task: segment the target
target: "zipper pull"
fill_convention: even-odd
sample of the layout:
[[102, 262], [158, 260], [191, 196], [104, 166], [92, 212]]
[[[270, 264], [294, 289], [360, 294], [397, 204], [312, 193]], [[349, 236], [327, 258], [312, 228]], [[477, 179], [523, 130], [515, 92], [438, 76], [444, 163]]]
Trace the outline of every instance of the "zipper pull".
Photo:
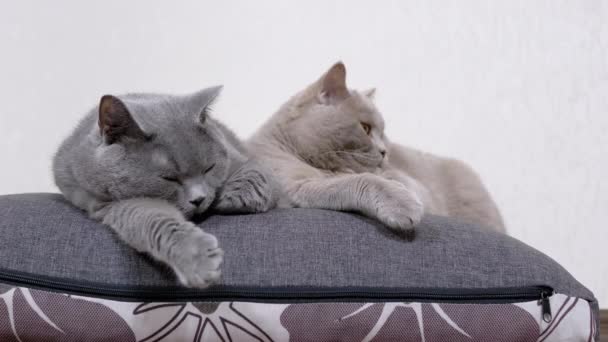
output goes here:
[[540, 299], [538, 304], [542, 306], [541, 310], [542, 314], [542, 318], [546, 323], [550, 323], [552, 320], [552, 316], [550, 302], [549, 298], [550, 294], [546, 291], [542, 291], [541, 294], [541, 299]]

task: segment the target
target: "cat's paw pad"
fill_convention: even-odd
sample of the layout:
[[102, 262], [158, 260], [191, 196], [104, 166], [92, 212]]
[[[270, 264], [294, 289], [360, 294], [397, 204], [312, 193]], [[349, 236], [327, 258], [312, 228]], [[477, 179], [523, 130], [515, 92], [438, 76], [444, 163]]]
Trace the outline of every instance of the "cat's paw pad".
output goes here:
[[384, 192], [386, 197], [377, 201], [376, 208], [376, 214], [378, 219], [388, 227], [396, 231], [408, 234], [419, 224], [424, 213], [424, 209], [423, 204], [416, 194], [409, 190], [401, 183], [394, 181], [389, 181]]
[[220, 266], [223, 260], [224, 251], [218, 247], [218, 243], [216, 237], [201, 230], [199, 230], [182, 242], [178, 251], [180, 255], [172, 266], [181, 284], [188, 287], [205, 288], [217, 282], [221, 275]]

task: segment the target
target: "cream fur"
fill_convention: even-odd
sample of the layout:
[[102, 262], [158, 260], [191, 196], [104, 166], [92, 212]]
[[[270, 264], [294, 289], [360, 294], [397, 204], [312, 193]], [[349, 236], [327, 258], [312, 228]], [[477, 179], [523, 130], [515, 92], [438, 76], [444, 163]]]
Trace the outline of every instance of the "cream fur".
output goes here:
[[339, 61], [317, 81], [287, 101], [251, 138], [248, 145], [264, 164], [273, 169], [283, 190], [283, 195], [279, 205], [286, 207], [303, 207], [355, 211], [376, 219], [398, 232], [408, 232], [419, 222], [425, 213], [448, 216], [474, 223], [486, 228], [504, 232], [505, 228], [498, 209], [476, 173], [461, 161], [436, 156], [392, 143], [384, 136], [384, 121], [373, 102], [374, 89], [360, 92], [346, 88], [346, 71], [344, 65]]

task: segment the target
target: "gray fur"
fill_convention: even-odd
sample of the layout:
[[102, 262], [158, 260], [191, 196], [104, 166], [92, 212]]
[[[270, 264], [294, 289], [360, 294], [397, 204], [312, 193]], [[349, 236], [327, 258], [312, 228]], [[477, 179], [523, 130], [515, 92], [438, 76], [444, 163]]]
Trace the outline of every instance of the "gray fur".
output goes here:
[[254, 135], [249, 142], [252, 149], [277, 175], [284, 192], [280, 202], [281, 206], [356, 211], [377, 219], [396, 231], [409, 232], [421, 219], [424, 213], [451, 216], [504, 232], [504, 226], [497, 208], [477, 175], [462, 162], [434, 156], [403, 147], [390, 142], [384, 134], [384, 121], [373, 102], [374, 89], [362, 92], [346, 88], [346, 71], [343, 63], [337, 63], [317, 81], [291, 98]]
[[61, 145], [54, 159], [53, 168], [56, 184], [68, 200], [114, 229], [124, 241], [139, 251], [147, 253], [172, 267], [182, 285], [205, 288], [219, 278], [223, 252], [214, 236], [206, 233], [187, 220], [210, 210], [233, 213], [266, 211], [274, 206], [276, 201], [275, 186], [262, 167], [250, 158], [236, 136], [228, 129], [209, 115], [209, 107], [220, 92], [221, 87], [214, 87], [186, 96], [151, 94], [132, 94], [102, 97], [101, 102], [84, 117], [73, 132]]

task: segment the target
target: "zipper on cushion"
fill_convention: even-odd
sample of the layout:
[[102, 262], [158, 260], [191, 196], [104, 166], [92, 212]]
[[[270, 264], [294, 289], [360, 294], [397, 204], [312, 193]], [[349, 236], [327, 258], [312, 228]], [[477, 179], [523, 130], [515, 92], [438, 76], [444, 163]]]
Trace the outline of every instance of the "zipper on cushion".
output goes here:
[[552, 316], [550, 303], [549, 296], [551, 296], [551, 292], [542, 291], [541, 293], [541, 297], [539, 301], [539, 305], [541, 305], [542, 318], [546, 323], [550, 323], [552, 320]]
[[0, 269], [0, 283], [4, 283], [55, 292], [133, 302], [149, 301], [162, 302], [191, 301], [240, 301], [274, 303], [346, 302], [393, 302], [397, 301], [412, 302], [497, 303], [512, 303], [537, 300], [542, 307], [543, 321], [552, 320], [549, 298], [553, 293], [553, 289], [547, 286], [536, 286], [478, 289], [401, 288], [363, 287], [322, 287], [300, 286], [264, 287], [242, 286], [214, 286], [203, 290], [172, 286], [133, 286], [104, 284], [65, 279], [47, 276], [34, 275], [22, 272], [5, 270]]

